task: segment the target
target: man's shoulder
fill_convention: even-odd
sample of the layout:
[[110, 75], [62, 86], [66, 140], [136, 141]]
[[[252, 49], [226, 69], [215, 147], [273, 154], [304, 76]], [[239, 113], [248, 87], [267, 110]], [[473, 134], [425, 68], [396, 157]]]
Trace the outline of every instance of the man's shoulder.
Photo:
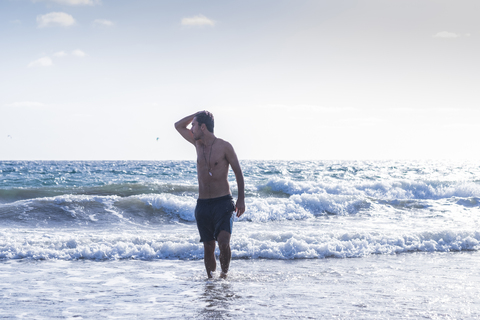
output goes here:
[[218, 144], [223, 148], [231, 148], [232, 146], [229, 142], [220, 138], [217, 138]]
[[218, 138], [216, 139], [219, 144], [229, 144], [229, 142], [221, 138]]

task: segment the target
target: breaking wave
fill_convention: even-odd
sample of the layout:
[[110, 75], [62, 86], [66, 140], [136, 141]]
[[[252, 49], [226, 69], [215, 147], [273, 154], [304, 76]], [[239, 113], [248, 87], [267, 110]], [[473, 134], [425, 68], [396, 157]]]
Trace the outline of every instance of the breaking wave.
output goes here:
[[[444, 230], [444, 231], [393, 235], [364, 232], [365, 233], [322, 234], [318, 233], [296, 234], [288, 232], [241, 233], [231, 240], [232, 258], [263, 259], [280, 259], [358, 258], [374, 254], [393, 254], [417, 252], [443, 252], [473, 250], [477, 252], [480, 248], [480, 232], [460, 232]], [[203, 246], [196, 235], [186, 236], [182, 234], [157, 234], [153, 236], [144, 232], [139, 234], [123, 232], [116, 234], [55, 233], [38, 233], [26, 236], [14, 231], [2, 231], [0, 235], [0, 259], [24, 259], [41, 260], [50, 259], [73, 260], [81, 259], [96, 260], [137, 259], [145, 260], [164, 259], [203, 259]]]

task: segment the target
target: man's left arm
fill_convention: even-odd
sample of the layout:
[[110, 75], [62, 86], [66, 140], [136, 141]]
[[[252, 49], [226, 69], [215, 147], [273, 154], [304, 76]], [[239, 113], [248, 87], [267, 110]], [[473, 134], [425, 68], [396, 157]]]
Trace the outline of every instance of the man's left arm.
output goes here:
[[235, 175], [237, 183], [238, 192], [238, 196], [236, 204], [236, 214], [239, 218], [245, 211], [245, 187], [243, 174], [236, 154], [232, 146], [228, 142], [227, 144], [226, 153], [226, 157]]

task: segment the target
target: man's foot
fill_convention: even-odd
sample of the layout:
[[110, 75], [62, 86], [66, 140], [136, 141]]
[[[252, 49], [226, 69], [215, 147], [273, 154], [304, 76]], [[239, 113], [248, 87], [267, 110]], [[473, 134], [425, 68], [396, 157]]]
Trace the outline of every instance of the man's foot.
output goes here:
[[224, 273], [223, 271], [221, 272], [219, 277], [223, 279], [226, 279], [227, 277], [227, 273]]

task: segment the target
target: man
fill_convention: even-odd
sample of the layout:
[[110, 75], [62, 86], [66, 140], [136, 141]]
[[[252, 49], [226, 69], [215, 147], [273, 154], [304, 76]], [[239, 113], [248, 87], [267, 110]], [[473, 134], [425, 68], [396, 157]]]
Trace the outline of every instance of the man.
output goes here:
[[[226, 278], [231, 258], [230, 240], [234, 215], [234, 210], [238, 218], [245, 212], [244, 178], [235, 152], [230, 143], [218, 138], [214, 134], [214, 118], [212, 114], [206, 111], [201, 111], [186, 117], [175, 123], [175, 128], [184, 138], [195, 146], [197, 155], [197, 172], [199, 187], [199, 195], [195, 212], [195, 216], [200, 236], [200, 240], [204, 245], [204, 262], [208, 277], [212, 279], [212, 272], [216, 271], [215, 248], [215, 241], [217, 241], [220, 251], [221, 278]], [[238, 189], [238, 198], [235, 204], [231, 195], [230, 187], [227, 178], [230, 165], [236, 177]], [[186, 128], [191, 123], [191, 129]]]

